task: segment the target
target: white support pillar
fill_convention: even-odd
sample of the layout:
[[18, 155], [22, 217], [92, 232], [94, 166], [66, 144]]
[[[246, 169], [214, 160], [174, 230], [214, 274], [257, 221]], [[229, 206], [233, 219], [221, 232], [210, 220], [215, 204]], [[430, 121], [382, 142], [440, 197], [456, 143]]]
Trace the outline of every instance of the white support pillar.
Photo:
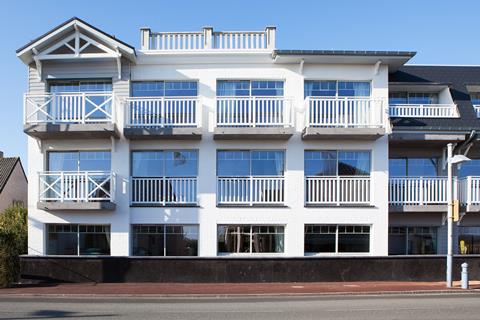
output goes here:
[[275, 50], [276, 46], [276, 27], [274, 26], [267, 26], [265, 29], [266, 36], [267, 40], [267, 49], [274, 50]]
[[204, 49], [208, 50], [213, 49], [213, 44], [214, 46], [213, 39], [213, 27], [205, 26], [207, 27], [203, 27], [204, 41]]
[[149, 50], [150, 48], [150, 38], [151, 32], [150, 28], [141, 28], [141, 50]]

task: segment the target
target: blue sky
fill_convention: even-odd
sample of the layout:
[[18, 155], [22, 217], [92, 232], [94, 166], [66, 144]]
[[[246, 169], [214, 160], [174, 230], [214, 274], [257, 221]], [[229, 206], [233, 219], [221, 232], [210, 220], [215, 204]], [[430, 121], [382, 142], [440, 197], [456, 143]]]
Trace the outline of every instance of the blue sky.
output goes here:
[[74, 1], [32, 0], [14, 1], [2, 2], [0, 10], [0, 38], [2, 42], [0, 53], [1, 70], [4, 74], [0, 79], [1, 108], [0, 119], [0, 149], [8, 156], [20, 155], [26, 165], [26, 137], [22, 131], [22, 95], [27, 89], [27, 68], [15, 57], [15, 50], [29, 41], [73, 16], [77, 16], [132, 45], [139, 47], [140, 27], [147, 26], [156, 31], [194, 31], [208, 25], [218, 30], [262, 30], [267, 25], [277, 25], [277, 47], [281, 49], [343, 49], [366, 50], [411, 50], [419, 52], [410, 63], [423, 64], [480, 64], [480, 42], [478, 38], [478, 15], [480, 11], [480, 1], [458, 0], [453, 1], [437, 0], [411, 0], [389, 1], [385, 0], [285, 1], [280, 0], [204, 1], [193, 0], [173, 1], [134, 1], [90, 0]]

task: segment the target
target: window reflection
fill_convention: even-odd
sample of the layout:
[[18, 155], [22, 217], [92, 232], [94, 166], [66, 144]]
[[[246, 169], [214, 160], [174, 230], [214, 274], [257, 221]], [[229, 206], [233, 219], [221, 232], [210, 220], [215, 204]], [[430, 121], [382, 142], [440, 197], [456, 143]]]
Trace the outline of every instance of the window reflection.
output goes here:
[[370, 151], [305, 151], [304, 155], [305, 169], [305, 175], [310, 176], [354, 176], [363, 175], [367, 176], [370, 175]]
[[390, 176], [408, 176], [417, 177], [421, 176], [426, 177], [432, 177], [437, 176], [438, 170], [438, 158], [395, 158], [393, 159], [389, 159], [389, 172]]
[[407, 254], [411, 255], [432, 254], [437, 254], [437, 227], [389, 227], [389, 255], [403, 255]]
[[198, 226], [194, 225], [133, 225], [132, 228], [133, 255], [140, 256], [198, 256]]
[[104, 225], [88, 225], [52, 224], [47, 226], [48, 230], [47, 245], [47, 255], [110, 255], [110, 226]]
[[217, 151], [217, 176], [280, 176], [284, 175], [284, 152], [271, 150], [267, 151]]
[[218, 242], [217, 246], [219, 254], [226, 253], [284, 253], [284, 226], [263, 226], [241, 225], [231, 225], [229, 226], [218, 226]]

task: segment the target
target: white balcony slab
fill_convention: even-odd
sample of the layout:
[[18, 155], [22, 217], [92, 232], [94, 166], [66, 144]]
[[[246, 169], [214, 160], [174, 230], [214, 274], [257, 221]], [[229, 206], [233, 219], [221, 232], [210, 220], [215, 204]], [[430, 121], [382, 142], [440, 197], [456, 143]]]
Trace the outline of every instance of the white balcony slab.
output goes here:
[[378, 139], [386, 134], [385, 128], [353, 128], [337, 127], [333, 128], [329, 127], [305, 127], [302, 133], [302, 140], [346, 140], [344, 139], [352, 140], [357, 140], [372, 141]]
[[251, 140], [263, 139], [276, 140], [288, 140], [294, 133], [294, 128], [274, 127], [216, 127], [214, 130], [214, 140], [234, 140], [238, 139]]
[[58, 124], [50, 123], [40, 123], [36, 124], [24, 124], [24, 132], [28, 135], [36, 138], [45, 139], [70, 139], [72, 138], [87, 139], [111, 138], [109, 137], [119, 138], [120, 134], [115, 124], [113, 123], [86, 123], [82, 124], [72, 123], [62, 123]]
[[127, 128], [124, 128], [124, 135], [127, 139], [134, 140], [197, 140], [201, 140], [202, 136], [202, 129], [194, 127], [190, 128], [190, 127], [183, 128], [179, 127], [168, 128], [154, 127], [150, 128], [142, 127], [131, 127]]
[[103, 201], [101, 202], [37, 202], [37, 209], [49, 211], [112, 211], [116, 209], [116, 204], [112, 202], [108, 201]]

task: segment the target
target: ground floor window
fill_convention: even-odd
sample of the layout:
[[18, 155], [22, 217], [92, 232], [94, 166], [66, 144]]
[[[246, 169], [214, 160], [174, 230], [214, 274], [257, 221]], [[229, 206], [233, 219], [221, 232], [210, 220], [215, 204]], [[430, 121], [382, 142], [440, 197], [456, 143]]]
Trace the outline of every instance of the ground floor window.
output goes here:
[[412, 255], [433, 254], [437, 254], [437, 227], [389, 227], [389, 255]]
[[134, 256], [198, 256], [198, 237], [199, 231], [197, 225], [132, 225], [133, 253]]
[[305, 225], [304, 246], [305, 254], [328, 253], [368, 253], [370, 250], [370, 226], [360, 225]]
[[480, 254], [480, 227], [459, 227], [459, 234], [458, 239], [459, 253], [462, 254]]
[[47, 242], [47, 255], [110, 255], [110, 226], [106, 225], [87, 225], [65, 224], [50, 224], [46, 226], [48, 231]]
[[236, 253], [249, 254], [272, 253], [284, 253], [284, 226], [246, 225], [220, 225], [218, 228], [217, 246], [219, 254], [229, 254]]

